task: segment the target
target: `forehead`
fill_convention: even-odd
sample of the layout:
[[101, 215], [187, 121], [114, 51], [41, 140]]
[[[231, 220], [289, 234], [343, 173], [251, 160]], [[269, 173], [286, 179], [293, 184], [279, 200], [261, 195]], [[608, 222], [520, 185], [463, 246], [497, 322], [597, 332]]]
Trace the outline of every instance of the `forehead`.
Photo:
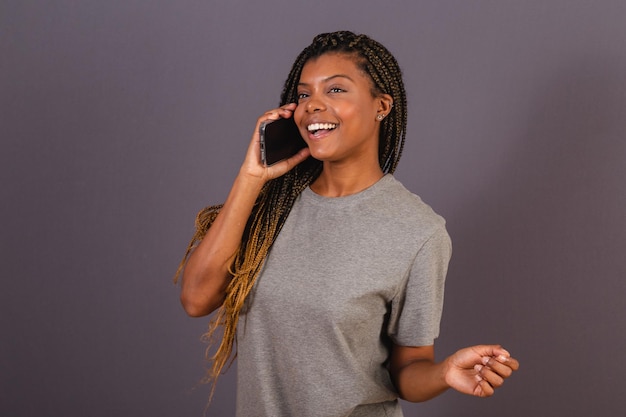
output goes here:
[[312, 58], [305, 63], [300, 76], [300, 83], [311, 83], [340, 75], [349, 77], [355, 83], [364, 82], [371, 86], [372, 84], [370, 77], [359, 67], [355, 56], [341, 53], [327, 53], [318, 57]]

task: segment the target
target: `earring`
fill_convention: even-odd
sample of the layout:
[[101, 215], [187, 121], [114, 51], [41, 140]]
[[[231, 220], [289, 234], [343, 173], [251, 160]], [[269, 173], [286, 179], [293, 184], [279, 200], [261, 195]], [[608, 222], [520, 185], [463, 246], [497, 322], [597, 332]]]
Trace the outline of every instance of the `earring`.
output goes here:
[[382, 114], [378, 114], [376, 118], [377, 118], [378, 121], [382, 121], [384, 117], [384, 115]]

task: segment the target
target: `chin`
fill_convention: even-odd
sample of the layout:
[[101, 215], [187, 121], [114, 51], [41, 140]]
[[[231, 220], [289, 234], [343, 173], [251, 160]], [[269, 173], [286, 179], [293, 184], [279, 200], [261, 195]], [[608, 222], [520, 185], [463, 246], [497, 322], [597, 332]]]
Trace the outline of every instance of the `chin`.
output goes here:
[[322, 162], [331, 162], [335, 159], [326, 154], [316, 153], [312, 153], [311, 155], [313, 158]]

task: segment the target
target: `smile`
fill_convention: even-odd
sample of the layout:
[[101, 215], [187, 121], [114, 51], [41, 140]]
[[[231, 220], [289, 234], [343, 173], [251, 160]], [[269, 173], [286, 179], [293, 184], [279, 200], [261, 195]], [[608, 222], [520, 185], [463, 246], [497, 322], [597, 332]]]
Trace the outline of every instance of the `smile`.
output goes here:
[[321, 130], [331, 130], [336, 129], [337, 125], [333, 123], [314, 123], [307, 126], [307, 130], [315, 134], [317, 132]]

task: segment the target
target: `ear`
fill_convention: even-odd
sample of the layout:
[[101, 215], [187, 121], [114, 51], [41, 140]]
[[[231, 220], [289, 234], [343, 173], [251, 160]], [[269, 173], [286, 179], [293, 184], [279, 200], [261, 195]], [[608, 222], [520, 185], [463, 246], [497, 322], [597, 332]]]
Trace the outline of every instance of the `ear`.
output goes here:
[[378, 108], [377, 115], [382, 116], [382, 118], [386, 117], [389, 113], [391, 110], [393, 106], [393, 99], [391, 95], [387, 94], [381, 94], [378, 98]]

